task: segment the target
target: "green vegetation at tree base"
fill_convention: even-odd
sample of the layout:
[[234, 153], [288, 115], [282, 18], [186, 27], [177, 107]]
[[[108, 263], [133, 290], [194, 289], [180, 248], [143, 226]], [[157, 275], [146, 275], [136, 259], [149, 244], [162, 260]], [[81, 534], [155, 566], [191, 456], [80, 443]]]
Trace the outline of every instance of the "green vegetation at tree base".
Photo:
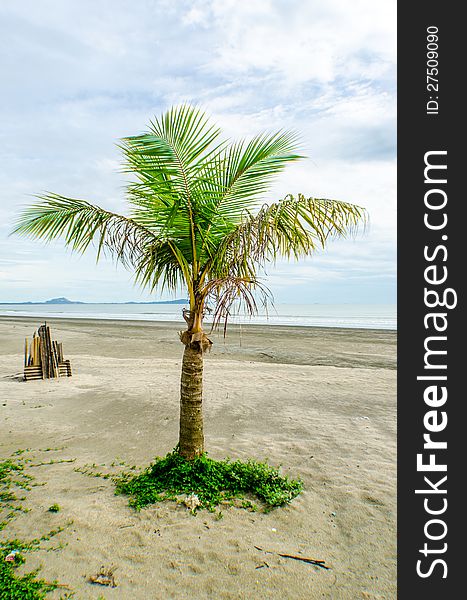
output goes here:
[[[225, 460], [217, 461], [210, 458], [205, 454], [190, 461], [186, 460], [176, 450], [163, 457], [159, 458], [140, 474], [124, 473], [116, 479], [116, 493], [130, 496], [129, 504], [137, 509], [164, 500], [176, 500], [179, 494], [197, 494], [202, 507], [212, 509], [223, 501], [243, 498], [245, 494], [254, 495], [264, 503], [266, 511], [289, 502], [302, 491], [302, 482], [281, 476], [278, 469], [267, 464], [250, 460], [246, 462]], [[239, 505], [245, 509], [253, 506], [249, 501]]]

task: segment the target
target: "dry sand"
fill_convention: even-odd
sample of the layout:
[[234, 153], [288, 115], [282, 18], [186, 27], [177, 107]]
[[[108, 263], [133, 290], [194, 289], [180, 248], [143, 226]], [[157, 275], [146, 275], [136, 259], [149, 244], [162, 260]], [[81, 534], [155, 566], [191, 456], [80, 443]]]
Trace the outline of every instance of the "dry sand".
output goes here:
[[[222, 506], [222, 518], [203, 510], [194, 517], [184, 507], [171, 503], [159, 504], [137, 513], [127, 505], [127, 498], [115, 496], [111, 480], [85, 476], [74, 469], [95, 462], [104, 473], [115, 460], [143, 466], [174, 448], [178, 433], [178, 389], [182, 348], [177, 336], [178, 324], [51, 319], [52, 337], [63, 342], [65, 357], [72, 359], [73, 378], [27, 382], [20, 381], [23, 342], [40, 323], [38, 319], [0, 318], [0, 458], [27, 447], [33, 463], [75, 459], [27, 468], [44, 486], [33, 487], [23, 504], [32, 510], [20, 514], [2, 533], [2, 537], [31, 539], [72, 520], [72, 524], [45, 546], [64, 548], [27, 554], [27, 569], [42, 565], [41, 575], [49, 580], [56, 578], [75, 590], [75, 599], [223, 599], [227, 600], [374, 599], [396, 599], [396, 337], [393, 332], [289, 327], [232, 327], [225, 342], [220, 334], [213, 336], [215, 344], [205, 363], [205, 428], [207, 448], [212, 458], [265, 459], [304, 481], [304, 492], [288, 506], [266, 514]], [[116, 589], [92, 585], [85, 580], [102, 566], [115, 566]], [[255, 547], [325, 560], [329, 570], [259, 551]], [[47, 511], [54, 502], [62, 507], [58, 514]]]

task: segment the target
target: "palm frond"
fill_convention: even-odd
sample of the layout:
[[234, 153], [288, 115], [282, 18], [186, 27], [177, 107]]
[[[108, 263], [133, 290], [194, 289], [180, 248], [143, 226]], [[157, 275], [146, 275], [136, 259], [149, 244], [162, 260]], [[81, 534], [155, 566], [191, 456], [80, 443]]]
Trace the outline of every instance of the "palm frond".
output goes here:
[[129, 185], [129, 197], [133, 207], [132, 217], [140, 223], [143, 218], [147, 225], [149, 218], [151, 229], [157, 227], [163, 236], [169, 237], [174, 230], [179, 233], [183, 228], [190, 241], [189, 250], [194, 270], [196, 273], [198, 261], [197, 257], [200, 240], [197, 234], [200, 227], [198, 217], [203, 218], [198, 202], [199, 174], [204, 171], [207, 163], [219, 154], [223, 144], [215, 143], [220, 134], [220, 130], [211, 124], [207, 116], [199, 109], [186, 105], [181, 105], [170, 110], [150, 123], [149, 132], [139, 136], [124, 138], [121, 147], [126, 158], [126, 169], [137, 176], [138, 182]]
[[144, 250], [135, 263], [135, 281], [144, 288], [151, 292], [159, 285], [161, 293], [165, 289], [172, 291], [178, 288], [184, 283], [187, 287], [190, 297], [194, 297], [193, 296], [190, 266], [182, 254], [174, 244], [167, 240], [158, 240], [147, 245]]
[[186, 105], [171, 108], [159, 118], [150, 122], [149, 131], [141, 135], [124, 138], [120, 146], [126, 159], [126, 170], [136, 175], [140, 183], [154, 198], [159, 199], [167, 205], [192, 200], [194, 195], [191, 187], [196, 176], [210, 158], [219, 152], [223, 144], [214, 144], [220, 134], [220, 129], [211, 124], [207, 116], [199, 109]]
[[356, 233], [360, 225], [367, 223], [367, 213], [362, 207], [344, 202], [325, 199], [309, 198], [299, 195], [297, 199], [290, 195], [283, 200], [269, 205], [264, 205], [256, 215], [245, 212], [241, 223], [219, 245], [212, 261], [206, 265], [206, 270], [216, 277], [225, 272], [225, 265], [234, 265], [237, 275], [252, 276], [256, 271], [258, 266], [264, 266], [267, 261], [275, 262], [278, 257], [298, 258], [310, 255], [319, 247], [324, 247], [330, 237], [345, 237]]
[[154, 241], [155, 237], [151, 231], [127, 217], [106, 210], [82, 200], [70, 198], [55, 194], [48, 193], [37, 197], [42, 201], [27, 208], [17, 220], [13, 233], [25, 236], [40, 238], [46, 241], [50, 241], [59, 237], [63, 237], [66, 245], [76, 252], [84, 253], [93, 241], [97, 244], [97, 260], [103, 251], [108, 250], [114, 258], [120, 261], [126, 266], [133, 265], [144, 249], [147, 244]]
[[223, 277], [210, 279], [200, 290], [200, 296], [203, 302], [214, 306], [212, 321], [212, 329], [216, 328], [222, 320], [224, 323], [224, 333], [225, 333], [232, 306], [239, 312], [243, 312], [250, 316], [258, 313], [258, 309], [257, 296], [259, 296], [262, 306], [267, 308], [268, 304], [272, 303], [272, 295], [269, 289], [255, 277], [239, 277], [230, 275]]
[[268, 190], [274, 178], [290, 163], [303, 157], [296, 153], [297, 137], [293, 132], [282, 131], [272, 134], [263, 133], [255, 137], [248, 143], [244, 140], [230, 145], [208, 162], [198, 179], [196, 189], [199, 199], [197, 206], [202, 208], [202, 218], [198, 220], [201, 243], [199, 253], [201, 263], [211, 259], [213, 253], [221, 240], [228, 236], [242, 220], [245, 211], [252, 211], [257, 204], [259, 196]]
[[258, 196], [265, 193], [269, 188], [273, 180], [289, 163], [299, 160], [304, 157], [296, 153], [297, 141], [297, 135], [292, 132], [282, 131], [274, 134], [264, 133], [254, 137], [248, 144], [244, 140], [232, 144], [219, 154], [206, 165], [204, 178], [200, 187], [204, 184], [205, 206], [211, 209], [218, 218], [234, 222], [239, 220], [244, 210], [253, 208], [252, 201], [257, 202]]

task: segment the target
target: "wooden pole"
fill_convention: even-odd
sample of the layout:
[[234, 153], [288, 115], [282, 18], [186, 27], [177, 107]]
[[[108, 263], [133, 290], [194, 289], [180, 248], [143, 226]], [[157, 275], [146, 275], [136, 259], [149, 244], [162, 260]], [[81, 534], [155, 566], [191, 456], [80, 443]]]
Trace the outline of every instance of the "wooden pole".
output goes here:
[[57, 347], [58, 345], [56, 341], [52, 341], [52, 348], [54, 361], [56, 373], [56, 377], [59, 377], [59, 364], [58, 349]]
[[42, 378], [44, 379], [49, 377], [47, 354], [45, 336], [45, 327], [41, 326], [38, 330], [39, 337], [40, 343], [39, 347], [42, 371]]
[[46, 335], [47, 349], [49, 358], [50, 370], [50, 377], [54, 378], [58, 377], [58, 366], [56, 363], [50, 332], [50, 327], [46, 325]]
[[33, 335], [30, 352], [31, 360], [31, 365], [34, 366], [36, 365], [35, 358], [36, 337], [35, 339], [36, 332], [34, 332]]
[[34, 349], [33, 362], [33, 366], [41, 366], [40, 353], [40, 339], [38, 335], [36, 335], [34, 339]]

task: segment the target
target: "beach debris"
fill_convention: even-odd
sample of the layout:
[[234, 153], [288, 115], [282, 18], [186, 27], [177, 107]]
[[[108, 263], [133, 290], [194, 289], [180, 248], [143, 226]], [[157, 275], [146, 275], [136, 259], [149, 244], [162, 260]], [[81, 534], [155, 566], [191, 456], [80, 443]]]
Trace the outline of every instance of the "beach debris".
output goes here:
[[88, 578], [88, 582], [95, 584], [112, 587], [113, 588], [117, 587], [114, 576], [114, 572], [115, 568], [113, 567], [106, 568], [105, 566], [101, 566], [100, 571], [95, 575], [93, 575]]
[[27, 337], [25, 340], [24, 357], [24, 377], [26, 381], [40, 379], [64, 377], [72, 375], [70, 361], [63, 358], [63, 349], [62, 344], [51, 339], [50, 328], [47, 323], [43, 323], [33, 335], [30, 345]]
[[201, 502], [199, 498], [196, 494], [191, 494], [185, 498], [183, 502], [188, 509], [192, 511], [191, 512], [195, 511], [197, 507], [201, 506]]
[[273, 551], [265, 550], [260, 547], [255, 545], [254, 548], [260, 551], [270, 554], [275, 554], [282, 557], [296, 560], [300, 561], [317, 566], [326, 570], [330, 570], [330, 567], [326, 566], [324, 560], [319, 560], [306, 557]]
[[14, 562], [16, 558], [16, 555], [20, 552], [16, 550], [11, 552], [4, 558], [5, 563], [6, 562]]

